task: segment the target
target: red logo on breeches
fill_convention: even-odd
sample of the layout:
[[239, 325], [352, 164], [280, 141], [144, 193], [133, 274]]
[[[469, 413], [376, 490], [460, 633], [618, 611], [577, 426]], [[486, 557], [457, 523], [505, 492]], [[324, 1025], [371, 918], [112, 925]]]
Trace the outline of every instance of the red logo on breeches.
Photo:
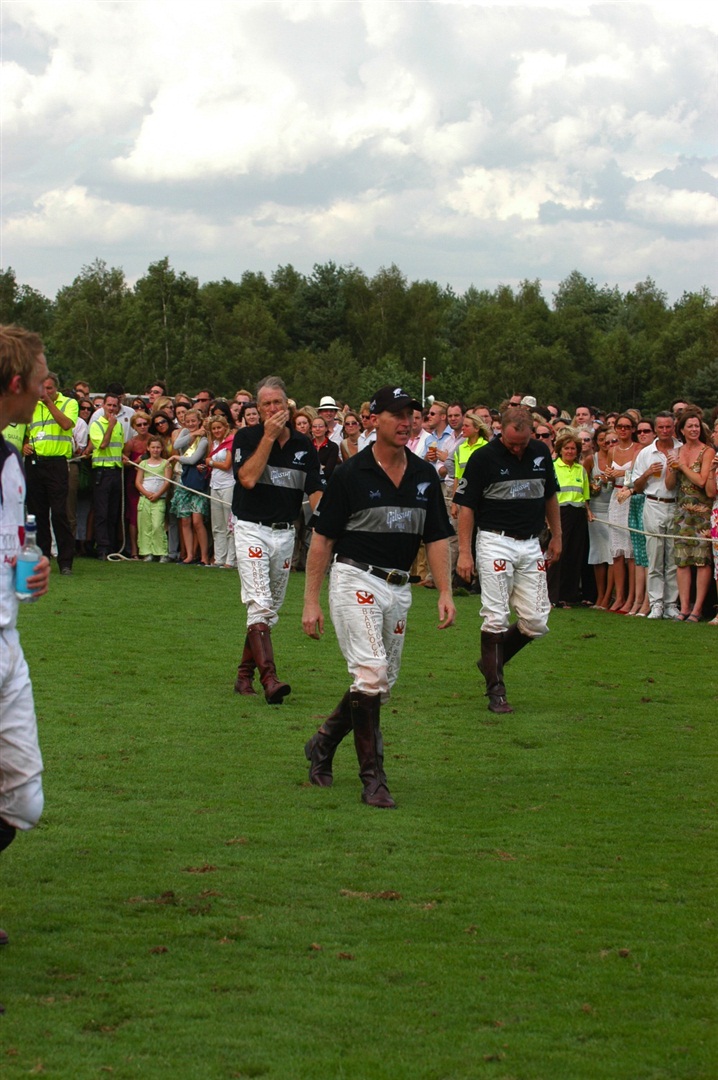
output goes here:
[[495, 572], [502, 572], [506, 570], [507, 564], [507, 560], [503, 559], [498, 560], [494, 560], [493, 566]]
[[251, 558], [262, 558], [263, 552], [261, 547], [248, 547], [248, 556]]
[[547, 572], [547, 561], [544, 559], [538, 559], [537, 562], [537, 570], [540, 572]]
[[290, 568], [290, 560], [288, 559], [284, 561], [283, 565], [283, 569], [286, 570]]
[[406, 623], [405, 620], [398, 620], [395, 627], [394, 634], [397, 635], [403, 635], [404, 633]]
[[365, 591], [356, 591], [356, 597], [359, 605], [373, 605], [375, 601], [374, 599], [374, 595], [369, 592]]

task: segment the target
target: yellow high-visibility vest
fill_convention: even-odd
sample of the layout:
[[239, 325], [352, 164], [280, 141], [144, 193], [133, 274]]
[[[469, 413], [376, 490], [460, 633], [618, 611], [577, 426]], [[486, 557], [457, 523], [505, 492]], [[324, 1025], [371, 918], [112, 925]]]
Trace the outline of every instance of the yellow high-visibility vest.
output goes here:
[[65, 431], [54, 418], [47, 407], [41, 401], [36, 405], [31, 422], [27, 428], [27, 436], [37, 457], [71, 457], [73, 452], [72, 431], [79, 414], [79, 405], [75, 399], [59, 394], [53, 403], [65, 416], [72, 420], [72, 427]]

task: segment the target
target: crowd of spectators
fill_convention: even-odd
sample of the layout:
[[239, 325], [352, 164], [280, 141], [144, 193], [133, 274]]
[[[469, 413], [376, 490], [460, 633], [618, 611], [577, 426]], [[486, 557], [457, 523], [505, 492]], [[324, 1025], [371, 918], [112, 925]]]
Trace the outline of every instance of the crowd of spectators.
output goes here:
[[[681, 400], [650, 418], [631, 408], [619, 414], [581, 404], [572, 414], [551, 403], [542, 407], [531, 395], [515, 395], [497, 407], [433, 400], [423, 411], [415, 410], [409, 449], [431, 463], [440, 476], [452, 522], [456, 519], [454, 496], [470, 455], [501, 431], [501, 408], [519, 403], [531, 413], [534, 437], [550, 447], [559, 486], [564, 555], [549, 571], [549, 593], [553, 607], [583, 606], [616, 614], [697, 622], [713, 609], [718, 568], [718, 499], [715, 492], [718, 457], [718, 405], [710, 413]], [[98, 395], [82, 380], [62, 391], [51, 373], [30, 425], [12, 425], [3, 433], [23, 454], [28, 475], [28, 508], [38, 516], [38, 534], [45, 553], [57, 555], [60, 571], [71, 574], [72, 556], [118, 557], [229, 569], [236, 567], [231, 509], [233, 487], [232, 442], [238, 428], [259, 424], [257, 404], [245, 388], [228, 401], [204, 387], [194, 395], [169, 394], [162, 382], [154, 382], [143, 395], [127, 396], [117, 383]], [[367, 446], [374, 436], [369, 401], [354, 409], [326, 394], [317, 405], [291, 403], [293, 426], [316, 446], [325, 481], [348, 458]], [[311, 515], [306, 505], [297, 523], [293, 569], [302, 571], [311, 537]], [[412, 573], [421, 587], [434, 587], [421, 551]], [[480, 581], [466, 582], [454, 575], [454, 590], [480, 592]], [[112, 540], [98, 544], [98, 513]], [[457, 545], [452, 544], [452, 571], [456, 567]]]

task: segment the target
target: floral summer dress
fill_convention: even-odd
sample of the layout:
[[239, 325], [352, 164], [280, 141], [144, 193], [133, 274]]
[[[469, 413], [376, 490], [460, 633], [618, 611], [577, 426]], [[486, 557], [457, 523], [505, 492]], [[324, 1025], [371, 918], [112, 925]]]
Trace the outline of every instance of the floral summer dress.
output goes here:
[[[710, 549], [712, 500], [707, 496], [705, 490], [693, 484], [682, 471], [678, 477], [675, 518], [673, 530], [677, 538], [674, 542], [674, 552], [676, 565], [680, 567], [710, 565], [711, 558]], [[699, 474], [704, 454], [709, 450], [705, 446], [690, 469]]]

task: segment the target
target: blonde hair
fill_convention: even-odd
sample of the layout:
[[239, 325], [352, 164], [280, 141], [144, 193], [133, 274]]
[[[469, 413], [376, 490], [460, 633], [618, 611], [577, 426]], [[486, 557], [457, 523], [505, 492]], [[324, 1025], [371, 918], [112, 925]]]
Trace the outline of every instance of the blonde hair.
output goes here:
[[20, 376], [23, 388], [27, 388], [27, 384], [44, 349], [42, 341], [38, 335], [19, 326], [11, 324], [0, 326], [0, 394], [6, 393], [12, 380], [16, 375]]

